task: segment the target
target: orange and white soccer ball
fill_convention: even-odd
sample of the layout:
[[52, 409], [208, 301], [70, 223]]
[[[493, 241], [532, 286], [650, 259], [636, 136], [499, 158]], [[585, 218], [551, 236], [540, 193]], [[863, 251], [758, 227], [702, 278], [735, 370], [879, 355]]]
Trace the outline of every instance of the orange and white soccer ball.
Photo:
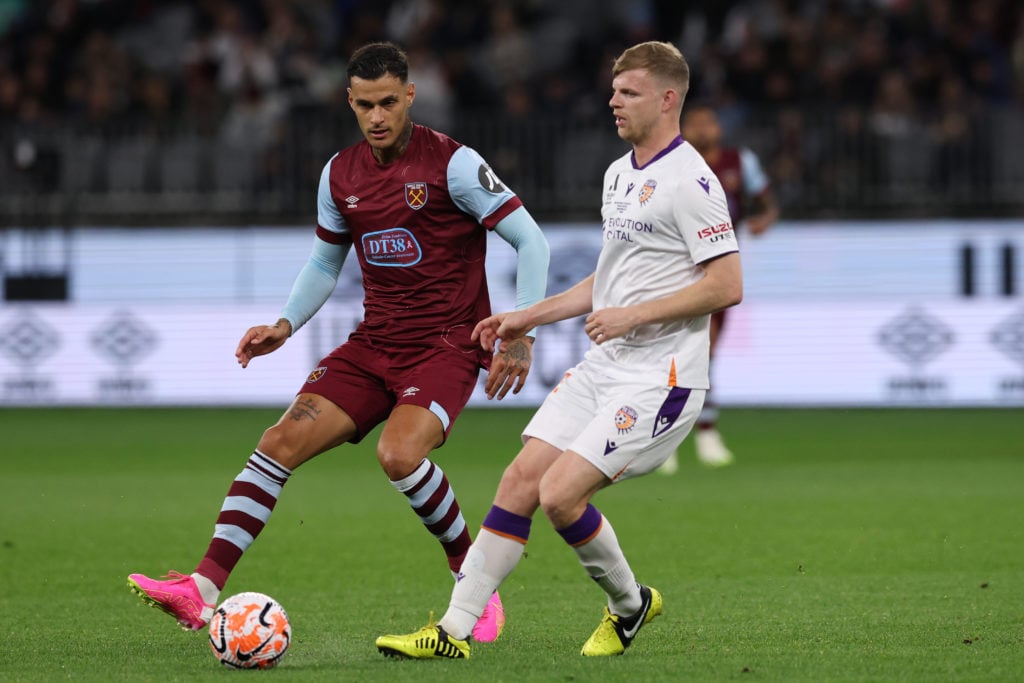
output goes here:
[[248, 669], [253, 668], [268, 669], [277, 665], [288, 650], [291, 639], [291, 627], [286, 613], [279, 603], [267, 595], [256, 592], [244, 592], [229, 597], [216, 609], [209, 625], [209, 643], [214, 656], [225, 666], [231, 668]]

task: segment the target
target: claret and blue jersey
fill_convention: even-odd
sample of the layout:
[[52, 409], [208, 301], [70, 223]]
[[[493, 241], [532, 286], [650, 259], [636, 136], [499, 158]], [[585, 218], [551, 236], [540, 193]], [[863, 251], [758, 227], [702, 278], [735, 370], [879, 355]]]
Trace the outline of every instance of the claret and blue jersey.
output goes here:
[[485, 274], [486, 232], [522, 205], [518, 197], [501, 183], [482, 157], [474, 150], [424, 126], [415, 125], [407, 149], [400, 159], [387, 165], [379, 164], [365, 140], [338, 153], [324, 167], [318, 191], [318, 236], [329, 244], [353, 244], [361, 264], [365, 294], [365, 318], [356, 333], [391, 341], [432, 343], [439, 335], [458, 346], [469, 345], [469, 334], [477, 321], [491, 314]]

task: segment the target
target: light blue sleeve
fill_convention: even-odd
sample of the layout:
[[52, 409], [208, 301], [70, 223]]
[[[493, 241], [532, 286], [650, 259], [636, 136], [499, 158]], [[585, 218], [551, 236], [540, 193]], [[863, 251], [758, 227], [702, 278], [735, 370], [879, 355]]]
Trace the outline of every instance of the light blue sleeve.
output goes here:
[[745, 191], [749, 196], [756, 196], [762, 192], [770, 186], [770, 181], [763, 169], [755, 153], [751, 150], [747, 148], [741, 148], [739, 152], [741, 167], [742, 178]]
[[[547, 275], [550, 255], [548, 242], [536, 222], [524, 207], [519, 207], [496, 224], [494, 231], [517, 250], [516, 310], [524, 309], [543, 299], [546, 293]], [[536, 335], [535, 330], [528, 333], [531, 337]]]
[[336, 285], [342, 266], [351, 247], [350, 243], [338, 245], [328, 243], [319, 237], [315, 237], [312, 251], [309, 259], [297, 276], [288, 299], [280, 316], [290, 322], [293, 334], [299, 329], [318, 311], [331, 295]]
[[485, 220], [516, 195], [502, 183], [494, 172], [480, 155], [470, 147], [463, 146], [458, 149], [449, 160], [447, 175], [449, 194], [458, 208], [473, 217], [487, 227], [495, 227]]
[[325, 165], [322, 171], [318, 187], [317, 200], [317, 217], [318, 225], [331, 232], [340, 235], [348, 235], [349, 231], [346, 223], [335, 203], [330, 188], [330, 167], [337, 154], [335, 154]]

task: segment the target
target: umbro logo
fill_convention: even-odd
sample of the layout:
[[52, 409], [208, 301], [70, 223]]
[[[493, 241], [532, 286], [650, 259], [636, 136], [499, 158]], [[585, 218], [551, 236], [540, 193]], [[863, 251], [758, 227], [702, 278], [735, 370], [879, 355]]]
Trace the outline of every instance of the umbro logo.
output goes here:
[[610, 440], [606, 440], [606, 444], [604, 453], [605, 457], [619, 448], [618, 444]]
[[407, 397], [415, 395], [420, 389], [417, 387], [413, 386], [405, 389], [402, 395], [403, 397]]
[[344, 201], [348, 204], [347, 208], [351, 209], [356, 208], [357, 203], [360, 201], [360, 198], [353, 195], [349, 195], [351, 196], [346, 197]]
[[710, 180], [705, 177], [700, 177], [702, 178], [697, 179], [697, 183], [701, 186], [705, 193], [709, 195], [710, 187]]

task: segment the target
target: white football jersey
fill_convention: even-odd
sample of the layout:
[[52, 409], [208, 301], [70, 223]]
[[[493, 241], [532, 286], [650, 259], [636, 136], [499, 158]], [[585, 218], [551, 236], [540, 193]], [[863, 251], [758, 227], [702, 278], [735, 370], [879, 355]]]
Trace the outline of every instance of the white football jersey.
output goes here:
[[[705, 277], [698, 264], [738, 249], [725, 195], [719, 182], [699, 153], [680, 137], [642, 168], [635, 168], [632, 151], [611, 164], [605, 174], [602, 211], [603, 245], [596, 270], [593, 294], [593, 310], [629, 306], [669, 295]], [[675, 386], [705, 389], [709, 388], [709, 314], [692, 319], [639, 326], [628, 335], [590, 348], [585, 358], [603, 366], [612, 376], [635, 377], [639, 374], [661, 376]]]

